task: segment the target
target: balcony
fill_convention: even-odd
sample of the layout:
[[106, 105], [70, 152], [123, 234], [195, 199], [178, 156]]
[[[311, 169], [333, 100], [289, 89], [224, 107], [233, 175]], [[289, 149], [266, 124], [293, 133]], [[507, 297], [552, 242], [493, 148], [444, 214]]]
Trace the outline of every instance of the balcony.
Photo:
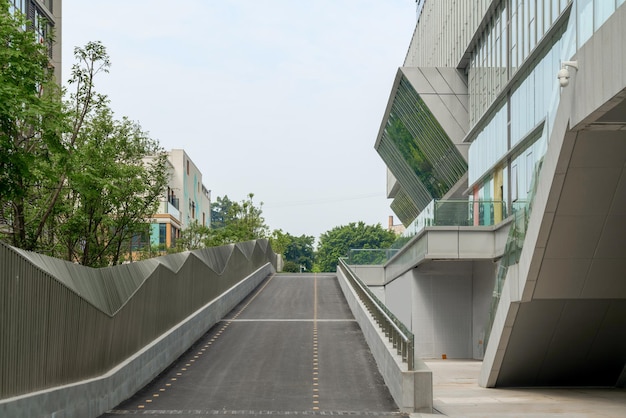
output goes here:
[[[180, 220], [181, 215], [179, 210], [178, 210], [174, 204], [168, 201], [162, 201], [159, 205], [158, 214], [166, 214], [170, 215], [175, 218], [175, 219]], [[178, 201], [178, 198], [174, 200]]]

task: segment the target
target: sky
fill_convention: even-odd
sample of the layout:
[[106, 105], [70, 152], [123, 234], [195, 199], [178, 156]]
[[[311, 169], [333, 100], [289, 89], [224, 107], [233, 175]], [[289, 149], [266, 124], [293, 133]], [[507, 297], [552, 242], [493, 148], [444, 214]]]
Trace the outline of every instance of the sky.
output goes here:
[[126, 116], [137, 123], [166, 149], [184, 149], [202, 173], [202, 182], [211, 192], [212, 200], [226, 195], [232, 201], [242, 201], [252, 192], [270, 230], [279, 229], [294, 236], [319, 236], [330, 229], [360, 221], [387, 226], [391, 200], [386, 198], [386, 167], [373, 148], [397, 70], [403, 63], [415, 25], [415, 0], [200, 0], [174, 1], [158, 0], [109, 0], [105, 1], [63, 0], [62, 35], [64, 81], [70, 77], [74, 48], [95, 40], [104, 43], [112, 63], [109, 74], [101, 74], [96, 80], [96, 91], [107, 95], [117, 119]]

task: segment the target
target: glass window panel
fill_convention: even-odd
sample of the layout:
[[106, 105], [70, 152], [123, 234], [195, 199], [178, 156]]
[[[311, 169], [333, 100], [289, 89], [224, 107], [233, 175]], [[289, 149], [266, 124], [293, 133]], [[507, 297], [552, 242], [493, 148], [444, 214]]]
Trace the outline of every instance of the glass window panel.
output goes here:
[[578, 5], [578, 47], [582, 46], [591, 36], [593, 32], [593, 0], [579, 0]]
[[535, 47], [536, 43], [536, 35], [535, 28], [536, 24], [535, 17], [535, 0], [528, 0], [528, 52], [532, 51]]
[[544, 0], [544, 33], [548, 31], [550, 27], [552, 22], [551, 15], [551, 1], [553, 0]]
[[615, 0], [594, 0], [594, 29], [597, 30], [608, 18], [615, 10]]
[[537, 36], [537, 40], [541, 39], [545, 31], [545, 30], [543, 22], [543, 12], [544, 12], [541, 6], [541, 2], [538, 2], [536, 12], [536, 18]]
[[559, 0], [550, 0], [552, 7], [551, 15], [552, 22], [556, 21], [560, 13], [559, 6]]

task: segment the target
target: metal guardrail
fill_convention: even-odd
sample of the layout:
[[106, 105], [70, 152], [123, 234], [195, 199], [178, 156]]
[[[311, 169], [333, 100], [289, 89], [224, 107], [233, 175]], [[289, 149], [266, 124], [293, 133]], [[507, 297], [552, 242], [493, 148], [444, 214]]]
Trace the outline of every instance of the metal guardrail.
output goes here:
[[397, 354], [401, 355], [402, 361], [407, 363], [408, 370], [414, 370], [414, 336], [401, 321], [396, 318], [384, 305], [352, 271], [343, 259], [339, 259], [338, 267], [348, 280], [352, 287], [393, 346], [397, 350]]
[[5, 399], [102, 375], [119, 364], [268, 262], [276, 266], [276, 257], [266, 239], [164, 256], [129, 264], [99, 269], [95, 269], [15, 248], [0, 242], [0, 399]]

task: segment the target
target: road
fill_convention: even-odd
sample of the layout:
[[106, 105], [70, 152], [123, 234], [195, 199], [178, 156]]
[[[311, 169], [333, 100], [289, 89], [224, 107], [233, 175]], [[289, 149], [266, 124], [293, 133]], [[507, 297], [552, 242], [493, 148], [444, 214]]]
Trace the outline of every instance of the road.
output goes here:
[[182, 356], [156, 379], [130, 399], [102, 416], [108, 418], [137, 416], [172, 416], [187, 418], [232, 416], [335, 415], [388, 417], [407, 416], [399, 411], [381, 377], [359, 327], [351, 313], [338, 284], [336, 275], [308, 274], [280, 274], [269, 277], [245, 300], [198, 341]]

